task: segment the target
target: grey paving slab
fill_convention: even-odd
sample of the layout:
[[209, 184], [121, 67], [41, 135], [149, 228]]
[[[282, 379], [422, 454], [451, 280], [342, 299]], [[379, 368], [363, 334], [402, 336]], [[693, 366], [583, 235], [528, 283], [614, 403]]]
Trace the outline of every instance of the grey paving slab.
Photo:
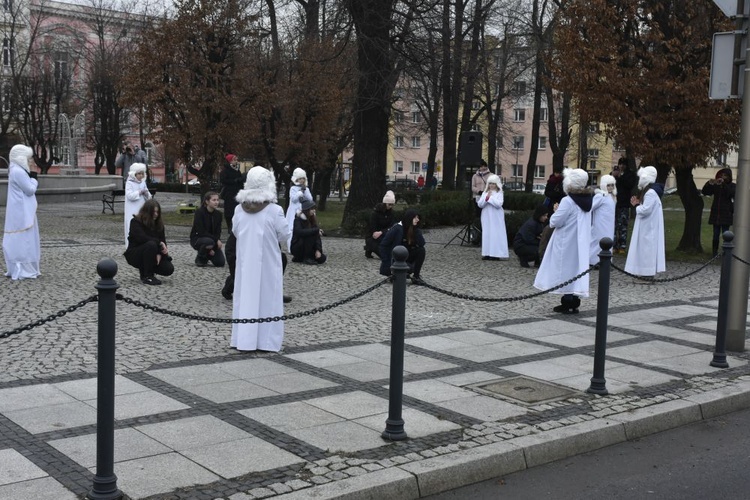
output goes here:
[[455, 412], [475, 418], [484, 421], [496, 421], [510, 418], [525, 414], [529, 411], [520, 405], [510, 403], [492, 397], [479, 395], [473, 395], [468, 397], [453, 399], [436, 403], [437, 405]]
[[54, 386], [46, 384], [5, 389], [0, 390], [0, 413], [36, 407], [75, 402], [74, 398]]
[[[366, 360], [383, 364], [388, 364], [391, 356], [391, 347], [387, 345], [377, 343], [375, 344], [368, 344], [338, 348], [335, 350], [337, 351]], [[408, 352], [404, 352], [405, 357], [413, 356], [413, 354]]]
[[361, 359], [344, 353], [334, 349], [325, 350], [296, 354], [288, 355], [289, 358], [317, 367], [322, 368], [339, 365], [350, 364], [361, 361]]
[[337, 386], [338, 384], [324, 379], [299, 372], [294, 373], [285, 373], [252, 379], [253, 383], [260, 386], [281, 394], [289, 394], [297, 392], [307, 391]]
[[[573, 347], [594, 346], [596, 338], [594, 327], [583, 331], [550, 335], [548, 336], [537, 337], [536, 340], [547, 343], [558, 345], [565, 347]], [[618, 332], [607, 331], [607, 339], [608, 343], [635, 338], [634, 336]]]
[[587, 327], [576, 323], [555, 319], [550, 320], [534, 321], [527, 322], [520, 324], [496, 327], [491, 328], [495, 331], [509, 333], [527, 338], [535, 338], [539, 336], [548, 336], [550, 332], [565, 333], [578, 331], [587, 329]]
[[677, 377], [670, 376], [662, 373], [633, 366], [625, 365], [606, 369], [605, 375], [608, 380], [617, 380], [635, 387], [639, 386], [644, 387], [656, 385], [672, 381], [677, 380]]
[[245, 380], [232, 380], [227, 382], [218, 382], [193, 386], [185, 386], [184, 389], [192, 393], [217, 403], [222, 403], [260, 398], [277, 395], [280, 393]]
[[45, 477], [49, 475], [14, 449], [5, 449], [0, 451], [0, 485], [3, 485]]
[[404, 340], [406, 344], [411, 345], [432, 351], [445, 353], [458, 349], [466, 347], [466, 343], [450, 339], [439, 335], [429, 336]]
[[[652, 361], [644, 364], [652, 366], [656, 366], [672, 370], [687, 375], [697, 375], [720, 371], [723, 369], [713, 367], [709, 364], [713, 358], [713, 352], [701, 352]], [[733, 367], [747, 365], [747, 361], [736, 357], [728, 356], [725, 360]]]
[[[126, 428], [114, 430], [114, 462], [119, 462], [161, 454], [168, 453], [172, 450], [135, 429]], [[96, 466], [96, 433], [80, 436], [49, 441], [49, 444], [63, 453], [82, 466], [89, 468]]]
[[[126, 420], [130, 418], [141, 417], [148, 415], [155, 415], [159, 413], [166, 413], [171, 411], [184, 410], [190, 408], [189, 406], [157, 392], [153, 391], [140, 392], [115, 396], [115, 420]], [[85, 402], [96, 410], [97, 402], [96, 398]]]
[[226, 443], [222, 443], [185, 450], [181, 453], [196, 463], [225, 478], [233, 478], [250, 473], [273, 469], [305, 461], [299, 457], [258, 438], [250, 438]]
[[233, 380], [239, 377], [229, 373], [221, 368], [218, 364], [209, 364], [207, 365], [200, 365], [147, 371], [147, 373], [168, 383], [181, 388], [215, 382], [225, 382]]
[[697, 322], [688, 324], [688, 326], [695, 328], [698, 328], [706, 330], [713, 332], [715, 332], [717, 327], [716, 322], [717, 321], [700, 321], [702, 322]]
[[31, 433], [35, 434], [92, 424], [96, 423], [96, 412], [90, 405], [74, 400], [74, 402], [47, 406], [43, 406], [7, 412], [4, 415]]
[[324, 424], [343, 421], [344, 418], [311, 405], [304, 402], [293, 402], [267, 406], [258, 407], [237, 411], [241, 414], [283, 432], [317, 426]]
[[[97, 378], [90, 378], [86, 379], [76, 380], [52, 384], [52, 386], [81, 401], [91, 400], [97, 398]], [[115, 396], [143, 392], [149, 389], [120, 375], [115, 375]]]
[[347, 498], [353, 500], [380, 499], [419, 498], [420, 492], [415, 475], [399, 469], [387, 469], [318, 486], [312, 489], [306, 489], [279, 496], [277, 500], [306, 500], [313, 498], [320, 500], [327, 500]]
[[440, 336], [450, 339], [459, 341], [463, 343], [475, 345], [484, 345], [504, 342], [508, 339], [500, 335], [478, 330], [465, 330], [443, 334]]
[[442, 382], [433, 380], [419, 380], [421, 381], [407, 382], [403, 384], [403, 392], [405, 395], [431, 403], [469, 397], [475, 394], [470, 391]]
[[345, 421], [290, 431], [288, 434], [318, 448], [334, 453], [350, 453], [385, 446], [389, 444], [379, 436], [386, 427], [379, 431], [364, 426], [351, 421]]
[[[440, 419], [428, 414], [412, 408], [403, 408], [402, 413], [402, 418], [404, 421], [404, 430], [410, 438], [418, 438], [428, 436], [433, 434], [462, 428], [461, 426], [444, 419]], [[387, 412], [376, 415], [355, 419], [354, 422], [382, 433], [386, 427], [386, 422], [389, 416]]]
[[[249, 380], [258, 377], [285, 373], [296, 372], [293, 368], [265, 359], [247, 359], [216, 364], [221, 370], [237, 378]], [[208, 383], [208, 381], [203, 381], [202, 384]]]
[[683, 340], [706, 345], [709, 346], [714, 346], [716, 341], [715, 334], [704, 333], [700, 333], [670, 326], [654, 324], [643, 324], [638, 327], [640, 331], [649, 333], [678, 340]]
[[425, 373], [433, 371], [443, 370], [457, 367], [458, 365], [415, 354], [414, 356], [405, 356], [404, 361], [404, 371], [412, 373]]
[[176, 453], [170, 453], [118, 463], [116, 472], [118, 479], [118, 487], [129, 496], [134, 499], [143, 498], [162, 493], [170, 492], [176, 489], [196, 485], [209, 483], [219, 480], [220, 478], [194, 462]]
[[356, 363], [343, 365], [339, 365], [326, 367], [326, 369], [333, 372], [350, 378], [356, 380], [365, 382], [370, 381], [385, 379], [390, 377], [390, 369], [389, 365], [379, 363], [370, 361], [364, 361]]
[[702, 352], [701, 350], [690, 347], [682, 346], [662, 341], [652, 341], [639, 344], [611, 348], [606, 351], [609, 356], [641, 362], [647, 362]]
[[235, 441], [253, 436], [240, 429], [212, 416], [200, 416], [153, 424], [149, 424], [136, 427], [137, 430], [174, 450], [178, 451], [225, 442]]
[[351, 419], [382, 413], [383, 411], [388, 409], [388, 400], [361, 391], [350, 392], [307, 400], [306, 402], [311, 405], [344, 418]]
[[79, 497], [66, 489], [62, 484], [50, 477], [42, 478], [0, 486], [0, 498], [11, 499], [57, 500], [75, 500]]
[[436, 380], [460, 387], [462, 386], [504, 378], [492, 373], [483, 371], [473, 371], [469, 372], [437, 378]]

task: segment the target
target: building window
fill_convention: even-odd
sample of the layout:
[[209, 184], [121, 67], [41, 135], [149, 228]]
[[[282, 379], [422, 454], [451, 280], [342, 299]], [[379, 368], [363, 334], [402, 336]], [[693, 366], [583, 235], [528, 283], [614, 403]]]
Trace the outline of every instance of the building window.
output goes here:
[[403, 148], [404, 141], [403, 140], [403, 136], [396, 136], [394, 140], [394, 147], [397, 148]]
[[512, 169], [512, 176], [515, 177], [523, 177], [523, 166], [519, 164], [513, 164], [511, 165]]
[[517, 122], [521, 122], [525, 121], [525, 109], [524, 109], [516, 108], [518, 109], [514, 109], [514, 121]]
[[546, 108], [540, 108], [540, 121], [543, 122], [547, 122], [548, 120], [548, 109]]
[[13, 0], [3, 0], [3, 11], [7, 12], [11, 12], [13, 8]]
[[402, 111], [395, 111], [393, 115], [395, 124], [396, 123], [402, 123], [403, 121], [403, 115], [404, 115]]
[[14, 64], [15, 53], [14, 44], [13, 40], [5, 37], [3, 41], [3, 67], [9, 67]]
[[413, 136], [412, 139], [412, 148], [420, 148], [421, 146], [421, 137], [419, 136]]
[[591, 133], [599, 133], [600, 131], [600, 124], [597, 122], [593, 122], [595, 123], [590, 123], [588, 127], [588, 132]]
[[68, 67], [68, 53], [61, 51], [56, 51], [54, 54], [54, 72], [55, 82], [59, 83], [63, 83], [67, 81], [69, 76]]
[[716, 155], [714, 158], [715, 161], [717, 166], [726, 166], [727, 164], [727, 153], [723, 153], [723, 154]]
[[419, 161], [411, 161], [410, 166], [410, 173], [413, 174], [419, 174], [420, 172], [420, 166], [421, 166]]
[[503, 136], [499, 136], [497, 139], [496, 143], [496, 147], [499, 149], [503, 149]]
[[479, 124], [475, 123], [474, 123], [470, 126], [470, 130], [473, 131], [481, 132], [481, 128]]
[[589, 163], [589, 170], [596, 170], [597, 168], [597, 161], [595, 160], [591, 160]]
[[515, 81], [513, 84], [513, 94], [517, 96], [525, 95], [526, 93], [526, 82], [524, 81]]
[[504, 110], [499, 110], [498, 121], [499, 123], [503, 123], [504, 121]]
[[599, 154], [599, 150], [597, 149], [589, 149], [587, 153], [587, 156], [591, 158], [598, 158]]
[[534, 177], [537, 178], [546, 178], [545, 165], [537, 165], [535, 166]]
[[524, 136], [514, 136], [513, 139], [513, 150], [523, 150], [524, 148]]
[[412, 114], [412, 123], [421, 123], [421, 115], [419, 111], [413, 111]]
[[538, 148], [540, 150], [546, 150], [547, 146], [547, 137], [545, 136], [541, 136], [539, 137]]
[[394, 161], [394, 172], [397, 173], [402, 173], [403, 171], [403, 161], [399, 161]]

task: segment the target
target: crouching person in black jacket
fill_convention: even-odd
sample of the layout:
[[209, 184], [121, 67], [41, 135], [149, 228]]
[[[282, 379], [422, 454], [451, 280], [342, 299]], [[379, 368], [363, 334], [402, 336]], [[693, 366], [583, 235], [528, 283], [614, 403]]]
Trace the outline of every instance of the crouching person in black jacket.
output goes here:
[[219, 195], [215, 192], [210, 191], [205, 194], [202, 205], [195, 213], [190, 238], [191, 246], [197, 251], [197, 255], [195, 259], [195, 264], [200, 267], [205, 267], [210, 260], [215, 267], [223, 267], [226, 261], [223, 251], [223, 244], [221, 241], [222, 219], [222, 213], [218, 210], [219, 200]]
[[315, 209], [316, 205], [315, 201], [306, 200], [302, 202], [301, 209], [296, 215], [294, 222], [290, 251], [293, 257], [292, 262], [301, 262], [312, 265], [325, 263], [327, 259], [326, 255], [323, 253], [321, 237], [324, 232], [319, 227], [317, 222]]
[[128, 247], [124, 254], [128, 264], [139, 269], [142, 283], [150, 285], [159, 285], [163, 283], [155, 275], [169, 276], [173, 274], [174, 270], [172, 259], [169, 254], [165, 239], [164, 225], [161, 216], [160, 204], [152, 199], [146, 201], [137, 214], [131, 219], [128, 240]]
[[521, 267], [529, 268], [529, 261], [534, 261], [535, 266], [539, 266], [541, 259], [539, 252], [539, 246], [542, 232], [548, 220], [548, 208], [542, 204], [535, 209], [533, 216], [526, 221], [519, 229], [514, 238], [513, 247], [514, 251], [519, 258]]

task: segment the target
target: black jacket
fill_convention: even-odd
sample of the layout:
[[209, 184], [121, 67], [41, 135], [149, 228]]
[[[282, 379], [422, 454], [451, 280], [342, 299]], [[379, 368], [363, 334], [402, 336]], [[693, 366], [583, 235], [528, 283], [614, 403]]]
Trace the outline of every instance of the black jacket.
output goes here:
[[[380, 274], [387, 276], [391, 276], [390, 268], [392, 264], [392, 250], [397, 246], [402, 245], [408, 249], [410, 247], [405, 240], [404, 228], [401, 223], [393, 225], [381, 239], [379, 250], [381, 259]], [[421, 247], [425, 247], [425, 241], [421, 229], [415, 227], [415, 245], [411, 246]]]
[[235, 169], [230, 164], [225, 163], [220, 175], [220, 182], [222, 187], [220, 195], [220, 198], [226, 201], [229, 200], [234, 201], [236, 196], [244, 186], [246, 175]]
[[380, 203], [376, 205], [370, 219], [367, 234], [369, 237], [374, 232], [379, 231], [386, 232], [394, 223], [394, 219], [392, 210], [387, 210], [384, 203]]
[[733, 182], [718, 184], [711, 184], [707, 181], [701, 191], [703, 195], [709, 196], [713, 196], [708, 223], [714, 225], [725, 226], [729, 226], [733, 224], [733, 201], [735, 196], [736, 186]]
[[161, 242], [166, 244], [165, 235], [164, 230], [158, 231], [147, 228], [141, 221], [136, 218], [132, 218], [130, 225], [128, 239], [128, 247], [124, 254], [127, 257], [136, 248], [150, 241], [156, 242], [157, 244]]
[[616, 205], [617, 208], [631, 208], [630, 198], [634, 193], [634, 189], [637, 185], [638, 179], [635, 173], [627, 167], [623, 172], [616, 177], [617, 200]]
[[538, 247], [540, 242], [540, 236], [546, 224], [540, 222], [531, 216], [523, 224], [519, 229], [514, 238], [513, 245], [514, 249], [522, 247], [526, 245], [530, 245]]
[[190, 236], [191, 245], [194, 246], [199, 238], [208, 237], [212, 238], [215, 243], [221, 239], [222, 221], [222, 214], [218, 209], [210, 213], [204, 205], [195, 211], [193, 224]]

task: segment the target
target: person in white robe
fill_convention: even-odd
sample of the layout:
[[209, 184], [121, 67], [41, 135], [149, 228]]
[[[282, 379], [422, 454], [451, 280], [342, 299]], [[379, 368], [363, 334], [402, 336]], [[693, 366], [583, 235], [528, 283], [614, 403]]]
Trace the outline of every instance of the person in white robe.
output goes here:
[[[567, 195], [557, 204], [553, 206], [554, 212], [550, 219], [550, 226], [554, 229], [534, 282], [534, 287], [541, 290], [547, 290], [568, 281], [589, 268], [589, 260], [591, 236], [591, 212], [593, 193], [591, 189], [587, 188], [588, 178], [587, 172], [581, 169], [567, 169], [563, 171], [563, 190]], [[586, 275], [551, 293], [562, 294], [561, 305], [555, 307], [553, 311], [567, 314], [577, 313], [581, 297], [589, 297], [589, 275]]]
[[37, 208], [37, 201], [35, 196], [38, 186], [35, 172], [30, 171], [28, 161], [33, 155], [33, 149], [24, 145], [14, 145], [11, 150], [9, 156], [10, 160], [8, 178], [7, 205], [2, 245], [6, 266], [6, 275], [13, 280], [32, 279], [40, 276], [40, 235], [36, 212]]
[[[232, 231], [236, 239], [236, 264], [233, 297], [233, 318], [263, 318], [283, 315], [283, 271], [280, 244], [286, 244], [291, 235], [281, 207], [276, 204], [276, 188], [273, 173], [257, 165], [248, 172], [245, 188], [239, 192], [236, 198], [239, 204], [232, 219]], [[284, 321], [258, 323], [233, 323], [230, 346], [241, 351], [261, 350], [278, 352], [281, 348], [284, 335]]]
[[133, 163], [130, 168], [125, 185], [124, 220], [125, 247], [128, 247], [128, 237], [130, 226], [130, 222], [144, 204], [146, 200], [150, 199], [151, 195], [146, 184], [146, 165], [142, 163]]
[[616, 194], [616, 179], [610, 175], [603, 175], [600, 180], [600, 187], [596, 190], [592, 206], [592, 237], [591, 244], [590, 265], [594, 266], [599, 264], [600, 259], [599, 254], [601, 251], [600, 240], [606, 237], [614, 240], [615, 230]]
[[[303, 201], [314, 201], [312, 194], [307, 186], [307, 177], [305, 171], [301, 168], [295, 168], [291, 178], [293, 184], [290, 189], [289, 196], [289, 202], [286, 214], [286, 220], [291, 234], [293, 233], [295, 219], [296, 215], [301, 209], [301, 205]], [[287, 244], [287, 251], [291, 252], [291, 235]]]
[[631, 196], [631, 203], [636, 209], [636, 218], [624, 270], [631, 274], [642, 277], [652, 277], [656, 274], [666, 270], [665, 259], [665, 236], [663, 215], [661, 199], [654, 186], [657, 175], [656, 167], [649, 166], [638, 169], [638, 178], [639, 196]]
[[482, 237], [482, 260], [494, 260], [507, 259], [509, 255], [507, 236], [503, 206], [504, 199], [501, 178], [494, 174], [488, 177], [484, 191], [477, 199], [477, 204], [481, 211]]

